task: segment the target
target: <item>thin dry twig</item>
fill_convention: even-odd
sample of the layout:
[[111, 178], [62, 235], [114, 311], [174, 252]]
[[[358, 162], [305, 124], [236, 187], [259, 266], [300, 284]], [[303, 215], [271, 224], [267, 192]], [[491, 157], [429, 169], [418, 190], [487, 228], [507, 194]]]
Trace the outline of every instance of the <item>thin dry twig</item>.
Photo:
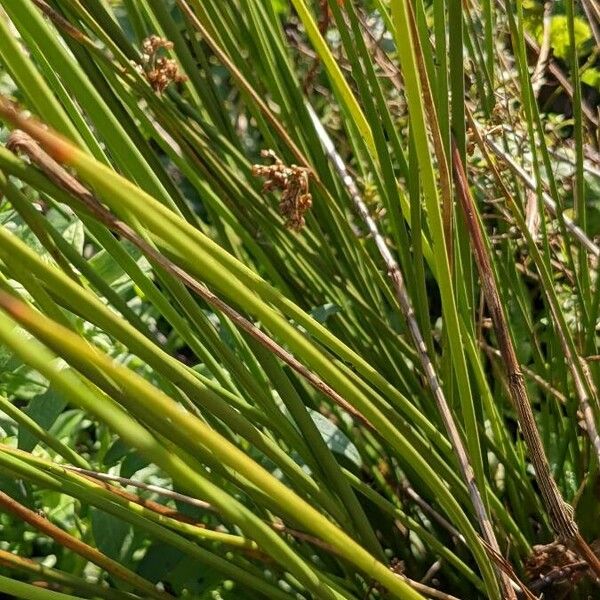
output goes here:
[[384, 73], [393, 83], [397, 90], [402, 90], [403, 86], [402, 74], [399, 68], [380, 46], [378, 38], [377, 40], [369, 27], [363, 10], [357, 9], [357, 16], [362, 28], [364, 40], [376, 63]]
[[59, 28], [74, 39], [80, 41], [80, 42], [86, 40], [86, 35], [54, 9], [44, 0], [31, 0], [40, 10], [44, 14], [54, 23], [57, 28]]
[[466, 544], [464, 536], [442, 515], [437, 511], [417, 493], [407, 480], [401, 483], [400, 487], [405, 494], [418, 506], [421, 508], [424, 513], [428, 515], [434, 520], [454, 538]]
[[515, 583], [516, 588], [521, 592], [523, 597], [527, 600], [538, 600], [531, 591], [520, 579], [515, 572], [511, 564], [500, 554], [491, 548], [487, 548], [489, 553], [497, 566], [509, 577], [511, 581]]
[[[515, 175], [532, 191], [536, 191], [538, 187], [535, 179], [527, 174], [521, 166], [497, 144], [487, 136], [482, 135], [478, 126], [472, 120], [473, 128], [471, 128], [479, 134], [484, 142], [495, 155], [502, 160]], [[565, 215], [562, 215], [565, 226], [575, 239], [592, 254], [596, 257], [600, 258], [600, 247], [590, 239], [580, 227], [576, 225], [572, 219]], [[548, 193], [542, 191], [542, 197], [544, 204], [552, 216], [556, 218], [559, 217], [556, 203]]]
[[[547, 70], [557, 81], [572, 101], [574, 93], [573, 88], [568, 78], [563, 72], [557, 63], [550, 58], [547, 63]], [[587, 102], [582, 101], [581, 107], [583, 114], [586, 118], [589, 125], [593, 128], [599, 127], [600, 122], [599, 117], [589, 105]], [[540, 49], [531, 34], [525, 32], [525, 40], [530, 50], [539, 55]]]
[[444, 563], [443, 559], [440, 558], [433, 563], [421, 579], [421, 583], [426, 583], [432, 579], [439, 570], [440, 570]]
[[[557, 159], [561, 162], [575, 169], [577, 167], [574, 157], [568, 155], [569, 150], [572, 154], [574, 150], [569, 140], [559, 138], [555, 147], [548, 147], [548, 154]], [[597, 151], [587, 143], [584, 147], [584, 158], [583, 167], [584, 171], [596, 177], [600, 177], [600, 170], [598, 167], [598, 158]], [[517, 131], [513, 125], [503, 123], [486, 133], [484, 137], [488, 137], [493, 133], [500, 129], [512, 136], [523, 145], [527, 145], [527, 133]]]
[[553, 1], [548, 1], [544, 3], [543, 24], [543, 31], [542, 42], [535, 68], [531, 77], [531, 82], [534, 93], [537, 96], [544, 83], [544, 76], [550, 56], [551, 46], [551, 31], [552, 19]]
[[[556, 398], [562, 404], [566, 404], [567, 400], [566, 396], [559, 391], [543, 378], [525, 365], [521, 365], [521, 368], [524, 373], [541, 388], [548, 393]], [[500, 351], [494, 348], [483, 341], [480, 341], [480, 345], [487, 354], [498, 357], [502, 356]]]
[[579, 0], [586, 15], [596, 42], [597, 46], [600, 47], [600, 4], [595, 0]]
[[[72, 465], [60, 465], [66, 469], [93, 479], [105, 482], [115, 482], [125, 486], [129, 486], [154, 493], [173, 500], [204, 510], [214, 512], [215, 508], [207, 502], [189, 496], [163, 487], [150, 484], [137, 480], [77, 467]], [[112, 491], [116, 491], [127, 494], [127, 498], [140, 502], [156, 511], [160, 511], [167, 510], [164, 514], [173, 515], [174, 511], [163, 505], [158, 503], [153, 503], [149, 500], [142, 499], [138, 496], [124, 492], [115, 486], [107, 486]]]
[[96, 597], [111, 600], [138, 600], [138, 596], [128, 592], [124, 592], [104, 585], [100, 586], [84, 579], [79, 579], [62, 571], [47, 566], [30, 558], [26, 558], [5, 550], [0, 549], [0, 565], [5, 568], [26, 574], [31, 578], [37, 578], [32, 583], [39, 586], [44, 584], [53, 589], [60, 591], [64, 589], [90, 592]]
[[[151, 485], [135, 480], [68, 465], [60, 465], [62, 467], [103, 485], [109, 491], [161, 514], [201, 527], [205, 525], [198, 524], [192, 519], [161, 504], [147, 500], [106, 483], [107, 482], [115, 482], [125, 485], [135, 487], [156, 493], [166, 498], [170, 498], [197, 508], [216, 512], [215, 508], [207, 502], [158, 486]], [[335, 548], [316, 537], [287, 526], [279, 519], [268, 523], [272, 528], [280, 533], [289, 535], [295, 539], [304, 541], [322, 549], [334, 555], [339, 555]], [[397, 573], [405, 582], [416, 590], [432, 598], [443, 600], [460, 600], [455, 597], [407, 577], [401, 573]], [[3, 557], [0, 553], [0, 562]]]
[[13, 514], [29, 524], [61, 545], [71, 550], [97, 565], [119, 579], [132, 585], [149, 597], [162, 600], [173, 599], [171, 595], [158, 589], [148, 581], [111, 559], [95, 548], [78, 539], [59, 528], [43, 516], [21, 504], [5, 493], [0, 490], [0, 508]]
[[[205, 529], [205, 525], [186, 515], [165, 505], [141, 497], [109, 483], [113, 482], [145, 490], [190, 506], [214, 513], [219, 512], [216, 508], [207, 502], [160, 486], [152, 485], [136, 480], [68, 465], [60, 465], [65, 469], [76, 473], [93, 481], [112, 493], [167, 517]], [[268, 521], [268, 525], [279, 532], [310, 543], [336, 555], [336, 550], [329, 544], [311, 535], [286, 526], [279, 518], [277, 521]], [[257, 552], [250, 549], [243, 549], [251, 555], [256, 556]], [[261, 560], [267, 560], [267, 556], [261, 554]]]

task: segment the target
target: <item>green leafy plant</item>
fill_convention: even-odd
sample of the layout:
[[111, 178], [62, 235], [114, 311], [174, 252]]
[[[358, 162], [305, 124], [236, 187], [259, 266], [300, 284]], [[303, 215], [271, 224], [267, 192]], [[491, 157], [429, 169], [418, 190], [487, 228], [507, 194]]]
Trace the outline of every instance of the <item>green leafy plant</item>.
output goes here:
[[421, 1], [99, 0], [0, 0], [0, 400], [0, 592], [16, 598], [183, 598], [364, 599], [585, 597], [596, 592], [600, 572], [598, 518], [598, 319], [600, 292], [597, 277], [598, 112], [586, 86], [594, 87], [600, 23], [593, 3], [553, 3]]

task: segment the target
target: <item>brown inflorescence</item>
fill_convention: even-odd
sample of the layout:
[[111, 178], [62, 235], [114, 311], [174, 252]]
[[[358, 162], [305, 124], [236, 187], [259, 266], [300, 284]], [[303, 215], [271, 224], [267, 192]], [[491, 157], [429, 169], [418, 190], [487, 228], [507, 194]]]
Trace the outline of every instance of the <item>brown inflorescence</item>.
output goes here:
[[577, 555], [563, 544], [555, 541], [545, 545], [534, 545], [532, 553], [525, 565], [528, 579], [532, 582], [538, 582], [545, 586], [560, 583], [567, 583], [574, 588], [578, 583], [589, 571], [585, 562], [580, 560]]
[[155, 35], [151, 35], [142, 41], [142, 58], [145, 75], [153, 90], [160, 94], [165, 90], [171, 82], [181, 83], [187, 80], [187, 77], [180, 72], [176, 61], [163, 56], [156, 56], [161, 49], [168, 50], [173, 49], [173, 42]]
[[262, 192], [269, 192], [275, 190], [281, 190], [279, 209], [281, 215], [286, 219], [285, 226], [295, 231], [300, 231], [305, 225], [305, 215], [312, 205], [312, 196], [309, 190], [309, 169], [295, 165], [285, 166], [273, 150], [262, 150], [261, 157], [273, 159], [274, 165], [253, 165], [252, 172], [254, 176], [265, 178]]

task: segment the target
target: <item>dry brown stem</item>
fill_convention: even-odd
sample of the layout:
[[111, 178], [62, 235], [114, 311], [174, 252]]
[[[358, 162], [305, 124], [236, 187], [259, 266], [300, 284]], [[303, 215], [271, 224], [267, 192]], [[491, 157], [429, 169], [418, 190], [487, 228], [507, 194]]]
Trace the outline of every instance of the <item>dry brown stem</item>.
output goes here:
[[475, 205], [467, 181], [466, 173], [457, 146], [453, 144], [452, 159], [459, 200], [468, 229], [485, 299], [490, 311], [508, 379], [511, 398], [516, 409], [523, 436], [527, 445], [542, 497], [552, 526], [558, 538], [569, 544], [590, 566], [596, 574], [600, 576], [600, 562], [589, 546], [581, 536], [574, 520], [572, 507], [564, 501], [552, 475], [528, 396], [523, 376], [517, 357], [504, 310], [504, 305], [501, 298]]
[[29, 524], [39, 531], [53, 539], [62, 546], [66, 547], [109, 572], [114, 576], [132, 585], [149, 597], [161, 600], [173, 599], [171, 595], [156, 588], [149, 582], [118, 563], [91, 546], [64, 531], [36, 512], [24, 506], [5, 493], [0, 491], [0, 508], [11, 513]]

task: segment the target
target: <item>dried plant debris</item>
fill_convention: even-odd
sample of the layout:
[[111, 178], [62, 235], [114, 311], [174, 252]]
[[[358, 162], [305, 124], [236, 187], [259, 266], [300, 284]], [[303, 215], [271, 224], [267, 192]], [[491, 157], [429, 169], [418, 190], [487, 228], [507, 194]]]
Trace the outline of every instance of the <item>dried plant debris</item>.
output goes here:
[[173, 43], [166, 39], [156, 35], [151, 35], [143, 40], [142, 45], [142, 57], [144, 73], [153, 90], [160, 94], [172, 83], [184, 83], [188, 78], [180, 72], [176, 61], [167, 57], [158, 55], [161, 50], [171, 50], [173, 47]]
[[261, 157], [273, 159], [273, 165], [254, 165], [252, 171], [254, 176], [264, 178], [263, 192], [278, 190], [282, 191], [278, 210], [286, 220], [285, 224], [288, 229], [299, 231], [305, 226], [305, 215], [312, 205], [312, 196], [309, 190], [309, 184], [310, 170], [293, 164], [289, 167], [285, 165], [273, 150], [262, 150]]
[[590, 574], [587, 563], [583, 561], [572, 551], [563, 544], [556, 541], [545, 545], [534, 545], [532, 554], [526, 562], [526, 572], [530, 589], [537, 593], [544, 591], [546, 597], [555, 597], [549, 594], [549, 589], [554, 588], [555, 596], [568, 597], [582, 579]]

